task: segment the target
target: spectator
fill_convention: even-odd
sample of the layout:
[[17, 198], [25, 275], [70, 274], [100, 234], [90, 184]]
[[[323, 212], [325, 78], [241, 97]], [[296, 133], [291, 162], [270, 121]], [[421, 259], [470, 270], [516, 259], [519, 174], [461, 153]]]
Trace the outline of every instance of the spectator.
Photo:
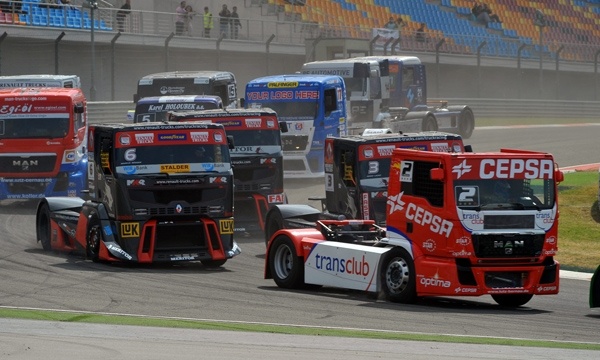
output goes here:
[[60, 4], [62, 4], [64, 9], [75, 9], [77, 8], [73, 6], [71, 2], [71, 0], [60, 0]]
[[390, 17], [388, 22], [384, 25], [384, 28], [393, 30], [398, 29], [398, 24], [394, 21], [393, 17]]
[[228, 32], [230, 17], [231, 13], [228, 9], [226, 4], [223, 4], [222, 9], [219, 13], [220, 21], [220, 34], [224, 37], [226, 37]]
[[191, 5], [187, 5], [185, 8], [186, 12], [186, 15], [184, 21], [184, 33], [188, 35], [188, 36], [192, 36], [193, 28], [192, 21], [194, 16], [197, 14], [193, 9]]
[[426, 24], [424, 23], [420, 23], [420, 26], [416, 31], [415, 35], [416, 41], [421, 42], [426, 42], [425, 28]]
[[488, 14], [489, 19], [493, 22], [502, 23], [498, 15], [493, 13], [489, 6], [487, 4], [483, 4], [482, 7], [482, 11]]
[[473, 7], [472, 8], [472, 13], [477, 22], [486, 26], [486, 28], [488, 24], [491, 20], [489, 16], [488, 12], [484, 11], [485, 7], [483, 4], [478, 4], [480, 3], [475, 2]]
[[185, 8], [187, 6], [186, 1], [181, 1], [179, 6], [176, 9], [177, 16], [176, 19], [176, 35], [182, 35], [184, 30], [185, 23], [185, 19], [187, 15]]
[[233, 5], [232, 11], [230, 15], [231, 38], [233, 39], [237, 39], [238, 37], [238, 32], [242, 25], [239, 19], [239, 16], [237, 12], [237, 7]]
[[124, 32], [124, 24], [125, 18], [131, 11], [131, 5], [130, 0], [126, 0], [125, 4], [122, 5], [120, 9], [116, 14], [116, 18], [119, 32]]
[[206, 5], [204, 8], [203, 20], [204, 32], [204, 37], [209, 38], [210, 36], [211, 29], [213, 28], [213, 16], [208, 7]]

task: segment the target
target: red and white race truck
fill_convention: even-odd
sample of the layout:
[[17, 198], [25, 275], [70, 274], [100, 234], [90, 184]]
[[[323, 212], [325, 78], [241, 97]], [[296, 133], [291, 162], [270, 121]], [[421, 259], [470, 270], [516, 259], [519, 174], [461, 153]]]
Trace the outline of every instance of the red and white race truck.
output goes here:
[[267, 246], [265, 278], [273, 278], [279, 287], [294, 288], [309, 284], [321, 285], [383, 293], [390, 301], [408, 303], [422, 296], [478, 296], [488, 294], [500, 305], [512, 307], [524, 305], [535, 295], [557, 294], [559, 290], [559, 265], [556, 261], [558, 220], [557, 185], [565, 177], [556, 165], [551, 154], [521, 150], [503, 149], [499, 152], [477, 153], [468, 152], [454, 153], [424, 151], [409, 149], [395, 149], [392, 156], [387, 201], [387, 230], [375, 224], [374, 220], [318, 220], [314, 228], [282, 229], [273, 234]]

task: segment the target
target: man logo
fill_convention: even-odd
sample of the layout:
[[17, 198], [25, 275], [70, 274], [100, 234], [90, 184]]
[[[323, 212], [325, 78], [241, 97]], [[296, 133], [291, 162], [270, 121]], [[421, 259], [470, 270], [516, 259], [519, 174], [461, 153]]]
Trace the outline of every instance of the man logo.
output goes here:
[[234, 220], [232, 219], [227, 219], [225, 220], [220, 220], [219, 224], [220, 228], [220, 233], [224, 235], [227, 234], [233, 234], [234, 232]]
[[123, 238], [130, 237], [139, 237], [140, 235], [139, 223], [121, 223], [121, 235]]

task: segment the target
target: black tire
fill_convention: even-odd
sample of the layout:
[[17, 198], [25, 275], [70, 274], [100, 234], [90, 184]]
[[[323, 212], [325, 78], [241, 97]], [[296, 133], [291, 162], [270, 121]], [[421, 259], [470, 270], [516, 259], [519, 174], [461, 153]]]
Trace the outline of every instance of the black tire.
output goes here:
[[461, 114], [459, 118], [459, 133], [463, 139], [467, 139], [471, 137], [474, 130], [474, 117], [473, 112], [469, 109], [464, 109]]
[[407, 251], [400, 247], [396, 247], [388, 251], [385, 255], [382, 261], [380, 276], [381, 287], [385, 296], [389, 301], [401, 303], [413, 303], [416, 299], [416, 277], [413, 259]]
[[102, 232], [100, 222], [97, 218], [92, 218], [89, 223], [89, 228], [86, 239], [86, 254], [87, 258], [95, 262], [99, 262], [99, 256], [100, 244], [102, 240]]
[[210, 268], [216, 268], [221, 266], [225, 264], [227, 260], [225, 259], [223, 260], [202, 260], [201, 262], [205, 267]]
[[494, 300], [501, 306], [506, 307], [518, 307], [524, 305], [532, 299], [533, 295], [531, 294], [513, 294], [509, 295], [491, 295]]
[[428, 115], [424, 120], [423, 118], [422, 129], [424, 131], [436, 131], [438, 130], [437, 121], [432, 115]]
[[296, 289], [304, 287], [304, 270], [302, 258], [298, 257], [294, 244], [291, 239], [284, 235], [280, 235], [274, 239], [268, 255], [269, 270], [275, 282], [279, 287], [292, 289]]
[[283, 228], [283, 218], [280, 211], [276, 208], [274, 208], [268, 212], [265, 221], [264, 233], [265, 235], [265, 245], [268, 245], [269, 240], [270, 240], [274, 233]]
[[51, 250], [51, 227], [50, 212], [48, 204], [44, 202], [40, 207], [37, 214], [36, 220], [36, 224], [37, 240], [41, 242], [43, 250], [47, 251]]

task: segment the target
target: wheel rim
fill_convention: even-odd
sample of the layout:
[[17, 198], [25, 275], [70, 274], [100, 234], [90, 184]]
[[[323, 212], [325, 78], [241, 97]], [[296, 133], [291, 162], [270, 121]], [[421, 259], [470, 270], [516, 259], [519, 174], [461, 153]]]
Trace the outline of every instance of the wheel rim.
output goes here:
[[88, 252], [91, 257], [95, 257], [99, 248], [100, 240], [99, 226], [93, 226], [90, 231], [90, 233], [87, 240], [87, 246]]
[[388, 288], [391, 294], [399, 294], [403, 292], [407, 287], [409, 283], [410, 276], [410, 272], [409, 267], [407, 263], [404, 259], [400, 258], [394, 258], [389, 264], [386, 270], [385, 277], [385, 281]]
[[276, 274], [278, 278], [283, 279], [287, 278], [290, 274], [292, 270], [293, 264], [293, 254], [290, 248], [286, 245], [282, 245], [277, 248], [274, 257], [274, 269]]

